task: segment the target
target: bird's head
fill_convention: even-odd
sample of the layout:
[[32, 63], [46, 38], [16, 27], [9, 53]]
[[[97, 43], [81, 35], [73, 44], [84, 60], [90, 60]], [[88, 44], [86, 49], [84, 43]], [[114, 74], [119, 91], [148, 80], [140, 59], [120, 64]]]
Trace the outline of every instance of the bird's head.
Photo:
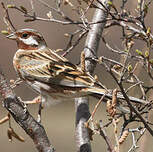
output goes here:
[[38, 49], [44, 46], [46, 46], [46, 43], [42, 35], [37, 31], [33, 29], [23, 29], [19, 30], [15, 31], [17, 32], [12, 33], [6, 37], [13, 40], [16, 40], [18, 47], [18, 49], [20, 49], [33, 50]]

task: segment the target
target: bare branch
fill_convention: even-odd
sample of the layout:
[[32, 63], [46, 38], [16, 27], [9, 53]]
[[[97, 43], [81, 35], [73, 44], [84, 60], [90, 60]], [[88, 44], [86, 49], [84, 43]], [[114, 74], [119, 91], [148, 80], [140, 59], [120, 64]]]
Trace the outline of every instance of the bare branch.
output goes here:
[[[16, 31], [16, 29], [11, 20], [9, 16], [8, 10], [5, 6], [3, 2], [1, 2], [1, 4], [5, 14], [4, 16], [5, 22], [6, 20], [7, 27], [9, 32]], [[13, 31], [12, 29], [13, 27]], [[11, 29], [11, 27], [12, 27], [12, 28]]]
[[0, 70], [0, 94], [4, 101], [3, 102], [4, 106], [10, 113], [15, 120], [24, 130], [31, 138], [33, 141], [36, 147], [39, 152], [54, 152], [55, 150], [51, 144], [42, 125], [35, 120], [30, 114], [25, 106], [17, 97], [11, 89], [7, 82], [6, 83], [6, 79], [5, 79], [1, 69]]
[[[88, 152], [92, 151], [91, 150], [89, 135], [88, 130], [89, 129], [85, 128], [84, 124], [89, 118], [90, 114], [88, 104], [88, 98], [80, 98], [75, 100], [76, 106], [76, 118], [78, 121], [78, 117], [80, 118], [78, 122], [77, 120], [76, 127], [76, 135], [77, 146], [80, 151], [82, 151], [81, 148], [85, 145], [89, 146], [88, 147]], [[85, 58], [94, 58], [98, 49], [99, 44], [102, 32], [104, 28], [106, 22], [104, 22], [100, 24], [93, 24], [90, 29], [86, 39], [84, 53], [85, 51]], [[103, 9], [96, 9], [94, 14], [92, 22], [96, 22], [100, 20], [105, 20], [107, 17], [108, 13], [103, 7], [101, 4], [102, 3], [107, 8], [109, 8], [108, 1], [106, 0], [100, 0], [101, 3], [98, 3], [97, 7], [101, 8]], [[91, 73], [93, 73], [96, 63], [90, 60], [91, 61], [87, 60], [85, 62], [86, 66], [86, 70], [90, 72]], [[84, 105], [84, 110], [81, 111], [79, 110], [82, 105]]]

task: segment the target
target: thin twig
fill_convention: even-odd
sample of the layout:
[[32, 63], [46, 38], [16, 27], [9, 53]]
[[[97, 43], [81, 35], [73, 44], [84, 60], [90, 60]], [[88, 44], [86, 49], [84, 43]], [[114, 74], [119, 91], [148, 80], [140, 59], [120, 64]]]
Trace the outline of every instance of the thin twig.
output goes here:
[[[1, 2], [1, 4], [5, 14], [5, 17], [4, 17], [7, 21], [8, 22], [7, 26], [9, 30], [9, 32], [16, 31], [16, 29], [11, 20], [9, 16], [8, 10], [5, 6], [3, 2]], [[13, 31], [12, 29], [13, 27]], [[12, 27], [12, 28], [11, 29], [11, 27]]]
[[79, 37], [70, 48], [65, 51], [62, 55], [63, 56], [65, 56], [75, 48], [79, 43], [82, 38], [86, 35], [88, 31], [85, 31], [81, 33]]
[[100, 134], [104, 139], [107, 145], [108, 149], [109, 152], [113, 152], [113, 145], [112, 145], [110, 140], [107, 135], [104, 129], [102, 121], [99, 122], [100, 126]]

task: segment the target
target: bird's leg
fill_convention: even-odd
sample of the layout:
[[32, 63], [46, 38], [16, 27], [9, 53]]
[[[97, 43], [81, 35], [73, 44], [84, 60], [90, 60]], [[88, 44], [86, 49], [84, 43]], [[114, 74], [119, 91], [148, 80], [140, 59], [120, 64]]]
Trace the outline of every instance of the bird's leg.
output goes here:
[[39, 104], [38, 116], [37, 121], [37, 122], [41, 123], [41, 112], [43, 108], [42, 103], [41, 101]]
[[26, 104], [36, 104], [41, 103], [41, 96], [37, 96], [37, 97], [30, 101], [21, 101], [24, 102]]
[[38, 104], [39, 103], [38, 115], [37, 122], [41, 123], [41, 110], [43, 109], [42, 102], [42, 97], [40, 95], [38, 96], [32, 100], [30, 101], [22, 101], [21, 97], [20, 99], [25, 105], [30, 104]]

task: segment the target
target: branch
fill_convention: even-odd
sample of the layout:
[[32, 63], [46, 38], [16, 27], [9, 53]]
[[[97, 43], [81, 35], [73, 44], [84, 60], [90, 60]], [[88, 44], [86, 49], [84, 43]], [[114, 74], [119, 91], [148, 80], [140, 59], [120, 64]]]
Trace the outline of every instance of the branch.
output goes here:
[[46, 133], [42, 125], [35, 120], [30, 114], [24, 104], [19, 100], [15, 94], [11, 89], [9, 85], [6, 81], [6, 79], [5, 79], [1, 69], [0, 70], [0, 94], [2, 97], [4, 106], [9, 112], [15, 120], [24, 130], [31, 138], [33, 141], [38, 151], [39, 152], [53, 152], [55, 151], [53, 146], [51, 145]]
[[[6, 24], [9, 32], [17, 31], [16, 30], [16, 29], [11, 20], [9, 15], [8, 10], [5, 6], [3, 2], [1, 2], [2, 7], [4, 11], [4, 21]], [[13, 30], [11, 28], [12, 26]]]
[[100, 126], [100, 135], [102, 136], [106, 143], [108, 148], [108, 152], [114, 152], [113, 149], [113, 145], [112, 145], [110, 140], [107, 135], [104, 129], [104, 127], [102, 123], [102, 121], [99, 122]]
[[[83, 97], [85, 98], [80, 98], [75, 100], [76, 116], [76, 135], [77, 149], [78, 147], [79, 151], [83, 151], [83, 150], [86, 145], [86, 152], [90, 152], [91, 150], [91, 148], [88, 130], [87, 127], [86, 129], [84, 123], [88, 120], [90, 115], [88, 103], [88, 98]], [[106, 23], [106, 20], [108, 13], [104, 7], [99, 3], [98, 2], [98, 7], [103, 9], [96, 9], [94, 14], [92, 22], [96, 22], [100, 20], [104, 20], [104, 22], [97, 24], [95, 24], [91, 25], [91, 29], [89, 31], [85, 44], [85, 48], [84, 50], [85, 54], [85, 58], [94, 58], [98, 49], [99, 44], [102, 33]], [[96, 63], [90, 60], [85, 60], [86, 70], [90, 72], [91, 73], [93, 73]], [[108, 1], [109, 0], [102, 0], [100, 1], [107, 9], [109, 8]]]
[[141, 121], [145, 127], [153, 137], [153, 131], [146, 121], [145, 120], [141, 115], [135, 108], [135, 106], [134, 108], [129, 98], [125, 92], [123, 87], [121, 83], [120, 84], [110, 69], [110, 73], [120, 88], [121, 91], [129, 107], [132, 112], [134, 112]]

